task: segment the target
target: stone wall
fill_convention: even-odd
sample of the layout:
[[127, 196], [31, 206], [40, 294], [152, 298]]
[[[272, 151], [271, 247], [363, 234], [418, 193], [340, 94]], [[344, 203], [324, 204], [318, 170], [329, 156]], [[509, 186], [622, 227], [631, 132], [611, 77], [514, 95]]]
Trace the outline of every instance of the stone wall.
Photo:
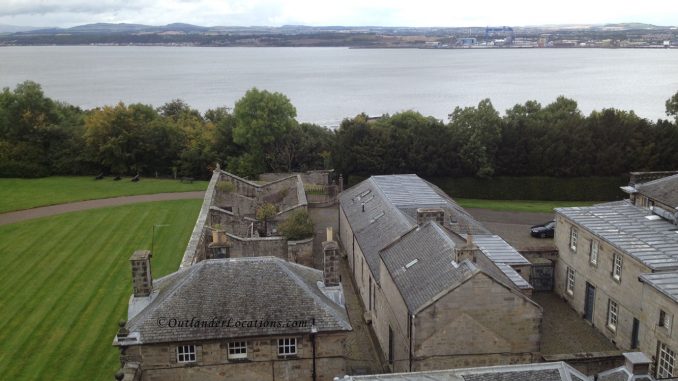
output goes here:
[[[248, 354], [246, 359], [228, 360], [228, 341], [207, 341], [191, 343], [153, 344], [127, 347], [127, 351], [142, 361], [142, 381], [180, 381], [265, 380], [277, 381], [288, 380], [312, 380], [312, 371], [313, 353], [310, 335], [297, 335], [297, 356], [279, 357], [277, 353], [277, 337], [263, 337], [247, 339], [247, 348]], [[335, 377], [346, 373], [345, 345], [346, 333], [323, 333], [316, 336], [316, 363], [317, 381], [331, 381]], [[176, 362], [176, 347], [180, 344], [196, 344], [196, 363], [182, 364]]]
[[209, 214], [209, 210], [214, 201], [216, 193], [216, 185], [220, 177], [220, 171], [216, 170], [214, 173], [208, 185], [198, 217], [180, 265], [180, 269], [190, 266], [194, 263], [205, 258], [205, 230]]
[[[626, 350], [631, 349], [631, 337], [634, 318], [641, 319], [642, 313], [643, 289], [638, 279], [639, 275], [650, 271], [650, 269], [633, 258], [617, 250], [606, 242], [598, 238], [580, 226], [576, 225], [559, 214], [556, 221], [555, 243], [559, 251], [559, 258], [556, 264], [554, 290], [561, 296], [583, 317], [585, 309], [585, 296], [587, 283], [595, 288], [592, 325], [596, 328], [615, 344], [618, 348]], [[609, 300], [615, 301], [618, 306], [618, 322], [615, 330], [607, 326]], [[618, 281], [612, 277], [613, 257], [615, 253], [622, 255], [623, 262], [621, 279]], [[591, 240], [597, 240], [599, 247], [597, 265], [590, 262], [590, 246]], [[575, 280], [573, 294], [566, 291], [567, 271], [569, 267], [575, 272]], [[570, 235], [570, 229], [574, 225], [578, 231], [576, 250], [572, 250], [569, 245]]]
[[622, 366], [626, 362], [621, 351], [609, 351], [607, 352], [592, 352], [565, 354], [557, 355], [543, 356], [541, 360], [549, 362], [555, 362], [562, 361], [573, 367], [584, 374], [589, 376], [593, 376], [601, 372]]
[[[678, 304], [674, 301], [651, 286], [644, 283], [642, 292], [643, 298], [643, 304], [642, 313], [640, 319], [640, 350], [646, 354], [652, 359], [656, 359], [657, 349], [660, 342], [666, 345], [673, 351], [678, 353], [678, 337], [673, 335], [673, 330], [676, 330], [675, 325], [678, 324]], [[669, 315], [669, 320], [671, 323], [669, 327], [659, 325], [660, 317], [660, 309]]]
[[296, 263], [306, 266], [310, 267], [314, 267], [313, 244], [314, 238], [307, 238], [309, 239], [294, 241], [287, 241], [287, 260]]
[[414, 341], [413, 352], [417, 370], [427, 370], [463, 366], [495, 365], [534, 361], [540, 347], [540, 332], [542, 312], [540, 307], [517, 291], [508, 288], [483, 273], [478, 273], [471, 278], [416, 315], [413, 330]]
[[287, 240], [283, 237], [272, 237], [244, 238], [235, 236], [231, 234], [227, 234], [230, 245], [230, 258], [273, 256], [287, 260], [289, 259]]

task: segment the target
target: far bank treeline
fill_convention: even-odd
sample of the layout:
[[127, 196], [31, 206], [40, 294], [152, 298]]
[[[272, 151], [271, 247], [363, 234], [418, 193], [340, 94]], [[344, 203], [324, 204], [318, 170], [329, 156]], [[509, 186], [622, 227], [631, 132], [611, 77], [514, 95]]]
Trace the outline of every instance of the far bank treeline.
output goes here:
[[678, 93], [666, 101], [667, 120], [651, 121], [638, 117], [631, 111], [605, 109], [585, 116], [578, 110], [576, 101], [561, 97], [545, 107], [534, 101], [518, 104], [501, 115], [487, 99], [474, 107], [454, 108], [445, 122], [410, 111], [374, 119], [362, 114], [344, 120], [336, 130], [296, 121], [296, 110], [285, 95], [251, 89], [231, 108], [211, 109], [202, 114], [179, 99], [157, 108], [143, 104], [117, 105], [85, 110], [45, 97], [39, 85], [30, 81], [0, 92], [0, 177], [35, 177], [51, 175], [91, 175], [99, 173], [122, 175], [207, 177], [216, 164], [243, 176], [252, 177], [264, 172], [334, 168], [344, 176], [399, 173], [416, 173], [424, 177], [450, 177], [545, 176], [554, 177], [619, 176], [635, 170], [670, 170], [678, 168]]

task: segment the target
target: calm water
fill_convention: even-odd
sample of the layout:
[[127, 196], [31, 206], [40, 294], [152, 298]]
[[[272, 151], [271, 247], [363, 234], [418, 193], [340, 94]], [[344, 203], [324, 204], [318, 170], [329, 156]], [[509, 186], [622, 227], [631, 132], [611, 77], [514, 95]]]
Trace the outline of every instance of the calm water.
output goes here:
[[343, 118], [365, 112], [372, 116], [412, 109], [444, 120], [456, 105], [476, 105], [481, 99], [489, 97], [497, 109], [503, 111], [518, 103], [533, 99], [545, 104], [562, 95], [575, 99], [584, 113], [609, 106], [634, 111], [640, 116], [653, 119], [664, 117], [664, 101], [678, 90], [678, 50], [611, 50], [591, 49], [503, 50], [357, 50], [342, 48], [186, 48], [164, 47], [2, 47], [0, 51], [0, 87], [12, 87], [28, 78], [41, 83], [48, 96], [87, 108], [123, 101], [127, 103], [142, 102], [158, 106], [174, 98], [180, 98], [202, 111], [219, 106], [231, 106], [252, 86], [285, 93], [298, 109], [298, 120], [336, 126]]

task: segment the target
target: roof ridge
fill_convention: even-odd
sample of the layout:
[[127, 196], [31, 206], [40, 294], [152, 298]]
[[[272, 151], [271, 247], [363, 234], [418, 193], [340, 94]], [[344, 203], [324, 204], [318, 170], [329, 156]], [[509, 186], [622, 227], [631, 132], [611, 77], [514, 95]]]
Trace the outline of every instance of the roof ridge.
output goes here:
[[675, 174], [663, 177], [646, 182], [638, 184], [635, 185], [636, 189], [648, 185], [653, 185], [665, 181], [669, 180], [673, 180], [674, 177], [678, 178], [678, 174]]

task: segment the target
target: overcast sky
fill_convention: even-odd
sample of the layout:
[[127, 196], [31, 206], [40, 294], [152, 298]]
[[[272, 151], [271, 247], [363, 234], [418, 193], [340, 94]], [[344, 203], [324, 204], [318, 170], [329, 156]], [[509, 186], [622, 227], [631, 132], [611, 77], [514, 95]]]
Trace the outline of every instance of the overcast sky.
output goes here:
[[176, 22], [183, 22], [206, 26], [278, 26], [288, 24], [299, 24], [316, 26], [331, 25], [357, 26], [362, 25], [387, 26], [469, 26], [508, 25], [512, 26], [558, 24], [594, 24], [618, 22], [641, 22], [659, 25], [678, 25], [678, 0], [565, 0], [556, 1], [540, 0], [487, 0], [483, 1], [435, 0], [0, 0], [0, 24], [27, 26], [56, 26], [67, 27], [94, 22], [129, 23], [160, 25]]

